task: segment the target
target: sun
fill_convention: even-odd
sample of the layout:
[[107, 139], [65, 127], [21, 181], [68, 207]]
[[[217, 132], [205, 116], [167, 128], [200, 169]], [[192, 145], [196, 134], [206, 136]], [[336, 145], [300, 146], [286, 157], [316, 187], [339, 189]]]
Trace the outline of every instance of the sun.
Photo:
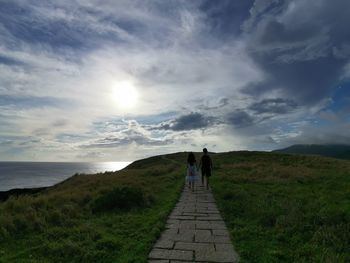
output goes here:
[[117, 82], [113, 84], [113, 99], [117, 104], [117, 106], [124, 109], [133, 107], [137, 104], [138, 98], [138, 94], [137, 90], [131, 81], [121, 81], [121, 82]]

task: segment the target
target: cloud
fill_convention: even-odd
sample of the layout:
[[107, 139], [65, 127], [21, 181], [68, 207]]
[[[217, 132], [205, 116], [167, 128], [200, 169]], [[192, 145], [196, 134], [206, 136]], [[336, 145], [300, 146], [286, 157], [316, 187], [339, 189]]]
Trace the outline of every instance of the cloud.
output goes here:
[[208, 29], [209, 33], [220, 39], [222, 41], [227, 41], [228, 39], [232, 39], [240, 35], [241, 31], [241, 25], [249, 16], [249, 10], [254, 2], [253, 0], [237, 1], [225, 0], [217, 1], [213, 1], [207, 0], [202, 2], [200, 7], [206, 15], [206, 20], [209, 28]]
[[242, 110], [236, 110], [238, 111], [231, 112], [227, 117], [227, 123], [234, 126], [234, 127], [241, 128], [253, 125], [255, 121], [255, 119], [250, 115], [246, 112]]
[[331, 126], [325, 126], [323, 127], [318, 125], [314, 125], [308, 124], [300, 128], [298, 132], [295, 136], [290, 137], [283, 141], [281, 144], [285, 146], [295, 144], [349, 144], [350, 137], [347, 131], [350, 129], [349, 123], [344, 123]]
[[294, 110], [297, 106], [297, 104], [291, 100], [287, 100], [279, 98], [275, 98], [277, 99], [265, 99], [259, 102], [253, 103], [249, 108], [257, 114], [269, 113], [276, 114], [284, 114], [289, 113]]
[[58, 3], [32, 3], [23, 8], [23, 3], [19, 1], [13, 1], [2, 4], [1, 21], [4, 29], [8, 31], [13, 37], [25, 42], [37, 45], [46, 45], [56, 49], [78, 49], [86, 51], [98, 47], [101, 43], [97, 39], [102, 39], [119, 42], [126, 41], [131, 38], [125, 29], [124, 31], [117, 23], [113, 23], [112, 18], [101, 12], [97, 12], [87, 6], [82, 4], [81, 6], [65, 1]]
[[80, 144], [82, 148], [111, 148], [115, 147], [126, 146], [130, 144], [143, 145], [150, 145], [157, 146], [166, 145], [172, 143], [171, 139], [167, 138], [160, 139], [152, 137], [152, 134], [135, 120], [128, 120], [130, 121], [125, 121], [114, 123], [109, 122], [104, 124], [110, 126], [108, 130], [100, 126], [99, 129], [103, 128], [102, 129], [102, 134], [106, 137], [99, 139], [91, 140], [87, 143]]
[[209, 126], [213, 123], [213, 118], [211, 117], [205, 116], [199, 113], [196, 113], [192, 112], [192, 113], [185, 115], [183, 115], [173, 120], [161, 124], [157, 127], [153, 128], [154, 129], [160, 129], [177, 131], [181, 131], [198, 129], [205, 128]]
[[[106, 159], [143, 156], [207, 145], [219, 151], [234, 149], [269, 149], [277, 143], [291, 142], [293, 138], [310, 138], [314, 128], [331, 135], [342, 135], [341, 122], [348, 123], [343, 92], [340, 96], [337, 86], [343, 85], [345, 91], [348, 87], [350, 34], [345, 25], [349, 24], [348, 2], [344, 0], [326, 1], [279, 0], [219, 1], [143, 1], [139, 0], [101, 1], [60, 1], [55, 3], [16, 0], [3, 3], [0, 12], [0, 138], [4, 145], [0, 151], [0, 158], [31, 158], [35, 152], [35, 158], [54, 160], [61, 157], [87, 160], [84, 155], [104, 152]], [[118, 106], [112, 95], [115, 87], [126, 81], [134, 86], [140, 97], [135, 107], [126, 109]], [[329, 140], [330, 136], [320, 136], [320, 140]], [[16, 135], [18, 139], [9, 139], [9, 135]]]
[[87, 145], [82, 145], [83, 148], [106, 148], [124, 146], [134, 143], [138, 145], [149, 145], [158, 146], [170, 144], [172, 142], [169, 140], [163, 140], [147, 138], [147, 137], [139, 133], [135, 132], [131, 133], [125, 133], [123, 137], [114, 137], [112, 136], [101, 139], [94, 141]]
[[33, 108], [42, 107], [66, 107], [72, 104], [69, 101], [61, 99], [54, 97], [44, 97], [30, 96], [26, 96], [16, 95], [18, 96], [10, 95], [1, 95], [0, 93], [0, 107], [5, 106], [9, 106], [14, 107], [17, 109]]
[[327, 97], [334, 87], [335, 83], [340, 82], [344, 67], [349, 60], [339, 54], [334, 55], [334, 50], [341, 50], [349, 43], [350, 35], [344, 25], [349, 23], [349, 17], [345, 11], [349, 3], [345, 1], [337, 1], [333, 2], [325, 1], [316, 2], [294, 0], [296, 1], [256, 1], [251, 10], [252, 15], [244, 24], [245, 35], [247, 42], [247, 50], [253, 59], [265, 73], [266, 80], [245, 87], [244, 91], [251, 95], [265, 94], [272, 91], [277, 91], [285, 97], [290, 98], [303, 105], [315, 105]]
[[200, 110], [203, 110], [208, 111], [220, 109], [230, 104], [230, 99], [228, 98], [220, 98], [220, 99], [217, 104], [213, 105], [203, 104], [201, 104], [196, 107]]
[[97, 158], [97, 160], [102, 159], [106, 157], [106, 154], [102, 152], [101, 152], [91, 151], [93, 152], [81, 153], [83, 154], [79, 154], [76, 156], [80, 159], [96, 160]]
[[65, 126], [70, 122], [66, 119], [60, 118], [56, 120], [51, 124], [55, 127], [61, 127]]
[[10, 66], [19, 66], [23, 65], [23, 62], [17, 60], [13, 58], [2, 55], [0, 55], [0, 64], [2, 64]]

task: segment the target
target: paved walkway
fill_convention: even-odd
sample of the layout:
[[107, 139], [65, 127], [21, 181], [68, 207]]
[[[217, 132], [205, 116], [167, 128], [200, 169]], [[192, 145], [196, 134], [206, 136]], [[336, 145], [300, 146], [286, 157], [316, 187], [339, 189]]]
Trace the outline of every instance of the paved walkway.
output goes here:
[[228, 231], [215, 203], [215, 201], [210, 190], [206, 190], [201, 186], [197, 186], [194, 193], [186, 186], [183, 191], [179, 200], [167, 221], [166, 229], [154, 246], [153, 250], [149, 253], [148, 263], [173, 263], [196, 262], [238, 262], [238, 256], [234, 249], [230, 240]]

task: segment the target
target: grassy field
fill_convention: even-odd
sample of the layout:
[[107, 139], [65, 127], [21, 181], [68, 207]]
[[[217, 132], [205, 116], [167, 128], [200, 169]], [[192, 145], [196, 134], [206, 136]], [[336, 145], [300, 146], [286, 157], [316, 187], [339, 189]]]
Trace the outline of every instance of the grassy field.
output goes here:
[[327, 158], [312, 156], [302, 156], [268, 153], [237, 152], [231, 153], [214, 155], [215, 168], [212, 185], [217, 202], [230, 231], [235, 246], [241, 257], [241, 263], [264, 262], [268, 263], [277, 262], [327, 262], [341, 263], [350, 262], [350, 162]]
[[[163, 229], [166, 217], [175, 204], [182, 188], [185, 169], [186, 153], [178, 153], [136, 161], [123, 171], [93, 175], [77, 175], [58, 185], [36, 194], [13, 197], [0, 204], [0, 262], [127, 262], [146, 262], [147, 254]], [[350, 162], [321, 157], [289, 155], [275, 153], [243, 152], [212, 154], [214, 165], [214, 171], [211, 183], [216, 200], [230, 231], [236, 249], [240, 255], [242, 263], [253, 262], [350, 262]]]
[[0, 204], [0, 262], [91, 262], [145, 262], [148, 254], [153, 244], [160, 234], [164, 227], [166, 217], [175, 204], [183, 184], [184, 171], [183, 160], [185, 155], [180, 154], [170, 160], [166, 156], [149, 158], [132, 164], [125, 170], [113, 173], [107, 173], [95, 175], [77, 175], [56, 186], [34, 195], [25, 195], [11, 198]]

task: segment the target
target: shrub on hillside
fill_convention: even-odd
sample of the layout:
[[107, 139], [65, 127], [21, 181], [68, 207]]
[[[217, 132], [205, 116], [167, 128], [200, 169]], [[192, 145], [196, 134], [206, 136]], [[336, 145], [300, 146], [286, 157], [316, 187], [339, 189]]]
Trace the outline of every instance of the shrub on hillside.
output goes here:
[[129, 210], [133, 208], [137, 208], [144, 207], [148, 204], [147, 199], [144, 194], [142, 190], [138, 188], [128, 187], [119, 187], [115, 188], [108, 192], [103, 194], [96, 199], [92, 204], [92, 211], [96, 213], [97, 212], [105, 212], [119, 210]]

